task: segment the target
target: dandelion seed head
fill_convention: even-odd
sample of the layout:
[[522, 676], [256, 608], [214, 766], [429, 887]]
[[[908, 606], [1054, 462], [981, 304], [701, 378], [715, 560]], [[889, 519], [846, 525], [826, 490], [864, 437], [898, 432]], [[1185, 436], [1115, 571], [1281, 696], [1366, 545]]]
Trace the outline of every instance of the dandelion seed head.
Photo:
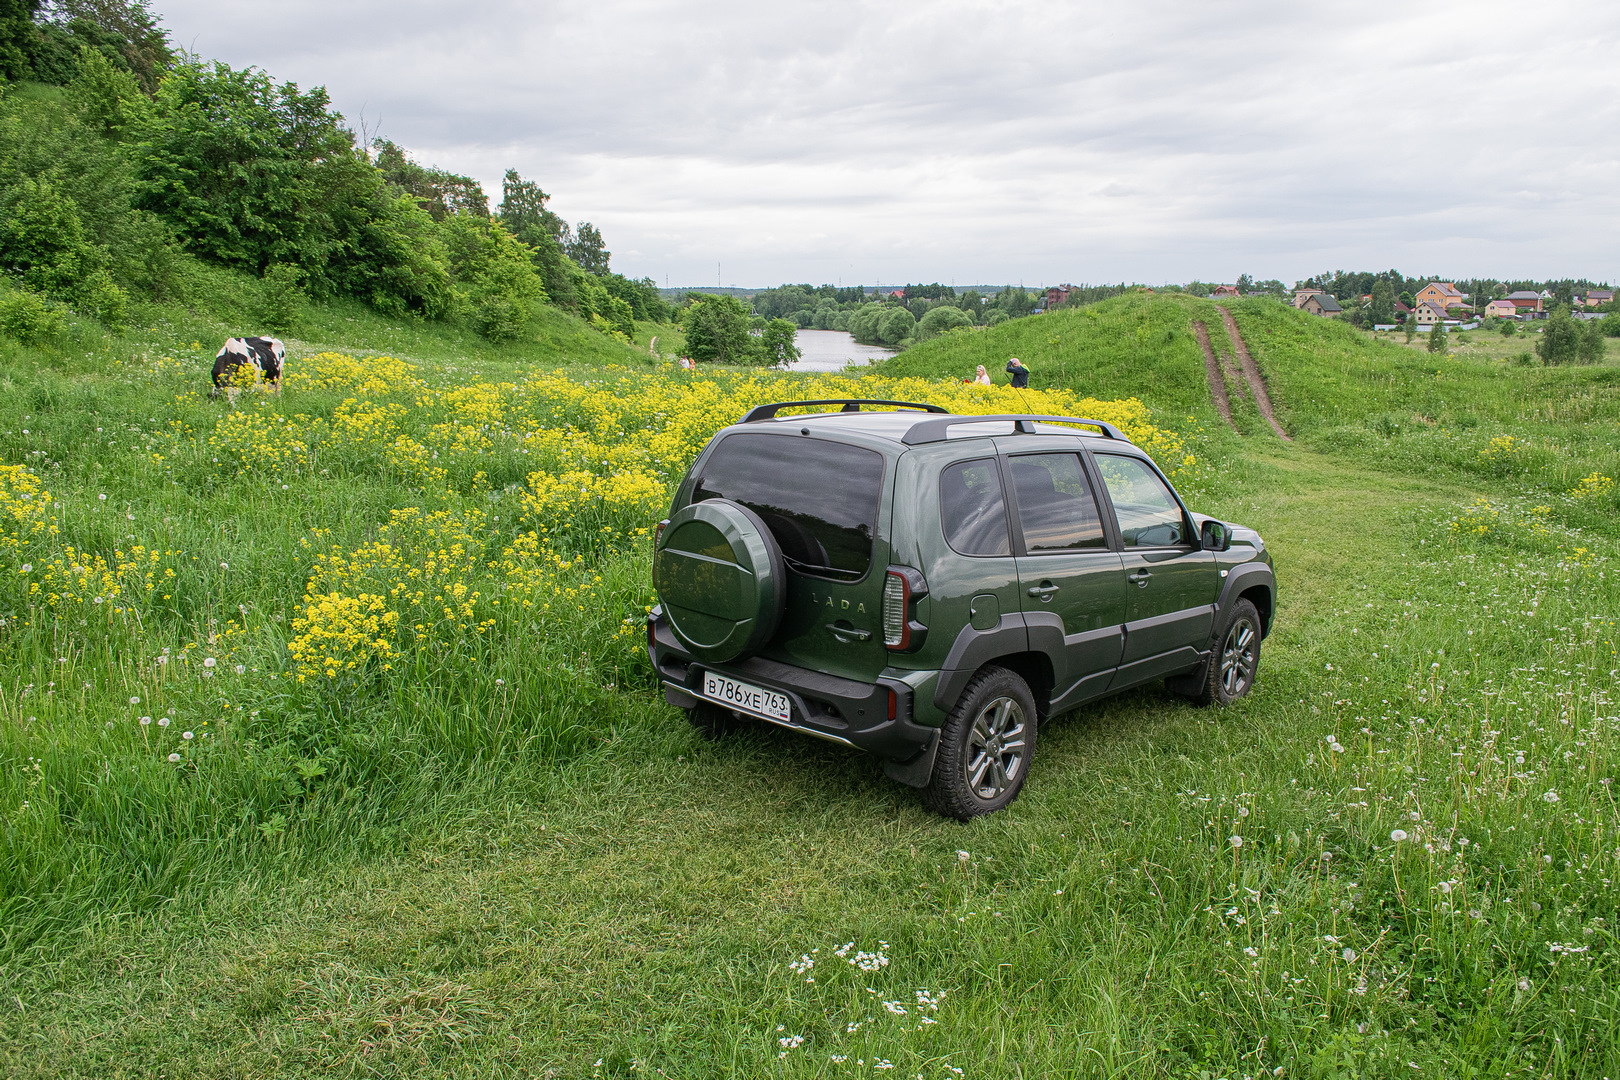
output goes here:
[[1397, 844], [1406, 841], [1408, 837], [1407, 831], [1400, 829], [1393, 829], [1390, 834], [1390, 839]]
[[1234, 835], [1229, 838], [1229, 845], [1234, 849], [1240, 849], [1243, 845], [1244, 842], [1242, 836]]
[[181, 755], [176, 752], [171, 752], [168, 756], [168, 761], [172, 763], [178, 763], [181, 759]]

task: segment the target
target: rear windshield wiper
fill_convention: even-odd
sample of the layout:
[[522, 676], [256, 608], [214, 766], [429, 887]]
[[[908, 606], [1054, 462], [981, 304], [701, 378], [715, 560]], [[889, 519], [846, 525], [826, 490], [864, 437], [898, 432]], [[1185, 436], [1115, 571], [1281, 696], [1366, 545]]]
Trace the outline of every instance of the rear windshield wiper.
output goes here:
[[865, 573], [832, 566], [804, 562], [783, 554], [783, 559], [791, 568], [802, 573], [814, 573], [826, 575], [837, 575], [846, 577], [852, 580], [860, 578]]

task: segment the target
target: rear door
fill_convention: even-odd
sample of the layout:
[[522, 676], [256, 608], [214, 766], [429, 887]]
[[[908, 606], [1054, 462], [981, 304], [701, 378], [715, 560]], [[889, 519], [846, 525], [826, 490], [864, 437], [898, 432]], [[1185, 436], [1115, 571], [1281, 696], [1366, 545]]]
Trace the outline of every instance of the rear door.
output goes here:
[[693, 486], [692, 502], [724, 497], [750, 508], [762, 519], [780, 547], [787, 573], [786, 603], [777, 634], [759, 654], [773, 660], [862, 681], [874, 680], [889, 662], [881, 628], [881, 594], [889, 547], [879, 540], [887, 509], [888, 458], [877, 450], [821, 437], [745, 431], [727, 435], [707, 457]]
[[1002, 463], [1015, 507], [1015, 539], [1021, 606], [1031, 627], [1031, 648], [1038, 647], [1037, 625], [1054, 621], [1061, 625], [1062, 643], [1061, 659], [1054, 659], [1053, 705], [1063, 709], [1105, 692], [1121, 659], [1126, 600], [1123, 564], [1119, 553], [1112, 549], [1101, 508], [1078, 450], [1006, 455]]
[[1220, 573], [1213, 552], [1203, 550], [1199, 536], [1169, 485], [1149, 462], [1133, 455], [1099, 452], [1091, 454], [1121, 541], [1126, 611], [1124, 648], [1113, 689], [1186, 670], [1198, 663], [1211, 635]]

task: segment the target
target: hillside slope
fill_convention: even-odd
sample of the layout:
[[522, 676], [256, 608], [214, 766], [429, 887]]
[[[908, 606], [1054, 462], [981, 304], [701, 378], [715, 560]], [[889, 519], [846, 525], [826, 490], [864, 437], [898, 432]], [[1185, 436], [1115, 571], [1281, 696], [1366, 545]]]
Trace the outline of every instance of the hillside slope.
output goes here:
[[[1555, 367], [1506, 362], [1475, 341], [1454, 334], [1451, 352], [1441, 356], [1294, 310], [1275, 300], [1248, 298], [1227, 305], [1266, 383], [1281, 429], [1308, 448], [1414, 473], [1441, 470], [1475, 480], [1560, 494], [1573, 489], [1587, 476], [1620, 476], [1620, 355], [1596, 365]], [[1007, 357], [1017, 355], [1031, 367], [1033, 388], [1064, 387], [1102, 398], [1139, 397], [1170, 424], [1181, 418], [1212, 432], [1226, 427], [1214, 404], [1194, 324], [1202, 321], [1223, 367], [1233, 351], [1216, 304], [1182, 294], [1134, 294], [1083, 308], [1005, 323], [995, 328], [949, 334], [909, 350], [884, 365], [892, 373], [966, 378], [982, 363], [1002, 383]], [[1235, 367], [1226, 378], [1235, 428], [1246, 439], [1274, 439]], [[1566, 508], [1576, 523], [1600, 525], [1616, 506], [1606, 499]]]

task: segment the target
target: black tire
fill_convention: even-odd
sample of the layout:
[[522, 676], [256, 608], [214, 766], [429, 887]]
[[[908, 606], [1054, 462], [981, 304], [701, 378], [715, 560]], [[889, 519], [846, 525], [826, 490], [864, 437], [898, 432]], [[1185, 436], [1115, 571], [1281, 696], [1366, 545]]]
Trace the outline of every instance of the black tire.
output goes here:
[[699, 701], [697, 704], [685, 710], [690, 723], [706, 740], [715, 741], [722, 739], [740, 729], [745, 722], [736, 713], [711, 702]]
[[1257, 674], [1260, 657], [1262, 624], [1256, 607], [1247, 599], [1240, 599], [1231, 609], [1217, 639], [1218, 645], [1207, 661], [1198, 687], [1190, 697], [1199, 706], [1218, 705], [1224, 706], [1246, 695], [1252, 687]]
[[938, 813], [963, 821], [1003, 809], [1016, 798], [1028, 774], [1035, 746], [1037, 713], [1033, 695], [1024, 680], [1007, 668], [989, 667], [974, 675], [943, 726], [931, 780], [924, 792], [925, 802]]

